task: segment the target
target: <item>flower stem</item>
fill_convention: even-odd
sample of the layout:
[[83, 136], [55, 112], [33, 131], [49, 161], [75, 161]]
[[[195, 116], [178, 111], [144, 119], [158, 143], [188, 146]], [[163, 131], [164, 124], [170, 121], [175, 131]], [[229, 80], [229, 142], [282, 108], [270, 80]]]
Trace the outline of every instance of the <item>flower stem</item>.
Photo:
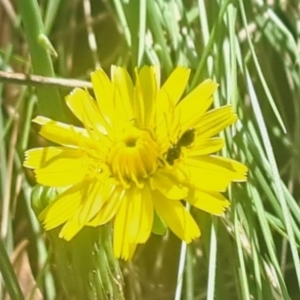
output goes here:
[[48, 233], [53, 249], [54, 260], [57, 270], [57, 274], [66, 294], [67, 299], [100, 299], [107, 300], [109, 299], [124, 300], [123, 289], [123, 279], [121, 271], [119, 267], [118, 262], [114, 256], [111, 244], [111, 226], [108, 225], [95, 228], [86, 227], [75, 237], [69, 242], [59, 238], [57, 229]]
[[[59, 238], [59, 228], [54, 229], [47, 232], [50, 241], [52, 252], [51, 260], [54, 264], [59, 282], [67, 297], [66, 299], [100, 299], [107, 300], [111, 299], [120, 300], [124, 300], [123, 289], [123, 277], [120, 269], [118, 260], [114, 256], [112, 245], [112, 229], [110, 224], [96, 227], [84, 227], [73, 239], [69, 241]], [[33, 190], [31, 201], [32, 208], [37, 216], [50, 202], [55, 200], [59, 191], [55, 188], [49, 188], [40, 186], [36, 186]]]

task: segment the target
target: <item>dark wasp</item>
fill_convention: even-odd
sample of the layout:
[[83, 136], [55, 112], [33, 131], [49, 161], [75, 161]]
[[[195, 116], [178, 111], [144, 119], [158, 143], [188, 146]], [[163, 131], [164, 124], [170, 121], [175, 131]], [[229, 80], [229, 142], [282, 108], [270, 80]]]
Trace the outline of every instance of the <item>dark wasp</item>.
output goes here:
[[195, 138], [195, 130], [194, 128], [190, 128], [182, 134], [177, 143], [172, 145], [168, 150], [166, 153], [166, 161], [171, 165], [173, 165], [175, 160], [179, 158], [181, 153], [181, 147], [186, 147], [190, 146], [193, 142]]

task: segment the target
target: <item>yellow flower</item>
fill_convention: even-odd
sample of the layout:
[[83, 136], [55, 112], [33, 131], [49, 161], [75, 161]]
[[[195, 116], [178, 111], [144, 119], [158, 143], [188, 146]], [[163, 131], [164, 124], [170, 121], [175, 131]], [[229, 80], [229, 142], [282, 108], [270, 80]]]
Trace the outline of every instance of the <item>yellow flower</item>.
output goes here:
[[114, 233], [114, 251], [117, 258], [131, 259], [137, 245], [146, 242], [151, 232], [155, 212], [178, 237], [188, 243], [200, 236], [200, 230], [189, 212], [182, 203], [182, 198], [195, 207], [215, 215], [221, 215], [230, 204], [220, 192], [224, 192], [231, 182], [245, 181], [247, 169], [245, 165], [233, 160], [214, 155], [224, 146], [224, 140], [216, 135], [238, 119], [230, 105], [207, 111], [213, 101], [212, 96], [217, 87], [216, 83], [207, 79], [181, 100], [189, 78], [190, 70], [178, 66], [160, 88], [160, 73], [158, 67], [148, 66], [136, 72], [134, 85], [125, 68], [113, 66], [111, 70], [111, 81], [101, 69], [94, 72], [91, 76], [96, 101], [86, 90], [76, 89], [66, 98], [67, 105], [78, 119], [82, 122], [84, 128], [58, 122], [40, 116], [32, 120], [41, 126], [40, 135], [60, 146], [33, 149], [26, 152], [24, 166], [34, 169], [37, 182], [45, 186], [68, 187], [38, 215], [47, 231], [61, 225], [60, 237], [70, 241], [84, 226], [98, 226], [113, 221]]

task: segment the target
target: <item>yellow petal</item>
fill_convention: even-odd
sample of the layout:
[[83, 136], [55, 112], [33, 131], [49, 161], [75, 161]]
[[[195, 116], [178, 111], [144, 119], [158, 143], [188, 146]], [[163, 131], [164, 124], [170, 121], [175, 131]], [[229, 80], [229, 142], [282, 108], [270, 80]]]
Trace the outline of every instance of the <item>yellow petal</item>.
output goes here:
[[200, 231], [198, 226], [190, 214], [184, 206], [178, 201], [173, 201], [166, 198], [162, 195], [156, 192], [153, 197], [153, 201], [155, 209], [159, 215], [165, 222], [172, 231], [181, 239], [187, 243], [189, 243], [196, 238], [200, 236]]
[[25, 152], [25, 159], [24, 166], [26, 167], [35, 169], [35, 173], [37, 182], [43, 185], [60, 187], [78, 183], [86, 176], [88, 169], [88, 163], [84, 158], [82, 150], [63, 147], [48, 147], [44, 148], [37, 148]]
[[182, 67], [178, 67], [170, 76], [162, 87], [159, 91], [157, 95], [156, 110], [155, 129], [157, 136], [157, 142], [161, 145], [161, 149], [165, 150], [170, 147], [170, 142], [174, 143], [178, 138], [180, 129], [182, 131], [182, 125], [180, 119], [180, 111], [177, 109], [175, 109], [175, 105], [179, 100], [186, 86], [189, 76], [190, 70]]
[[172, 178], [171, 174], [165, 174], [161, 172], [157, 171], [151, 179], [151, 185], [152, 189], [157, 190], [167, 197], [167, 198], [175, 200], [180, 200], [184, 198], [187, 194], [188, 193], [188, 189], [177, 182]]
[[114, 89], [114, 96], [116, 107], [116, 111], [119, 112], [119, 118], [123, 119], [126, 121], [130, 121], [135, 118], [133, 111], [133, 100], [134, 96], [133, 89], [133, 84], [131, 79], [126, 69], [121, 67], [112, 66], [111, 71], [112, 81]]
[[198, 164], [201, 168], [213, 171], [224, 176], [228, 176], [232, 181], [237, 182], [242, 182], [247, 180], [246, 176], [248, 168], [243, 164], [232, 159], [226, 158], [225, 157], [210, 155], [212, 156], [206, 156], [198, 157], [197, 160]]
[[63, 228], [60, 233], [60, 237], [65, 238], [63, 239], [69, 240], [73, 238], [78, 232], [82, 228], [86, 225], [88, 225], [89, 221], [97, 214], [106, 201], [109, 189], [110, 188], [101, 181], [93, 181], [88, 184], [82, 188], [81, 192], [82, 192], [81, 196], [82, 202], [72, 217]]
[[84, 200], [83, 195], [86, 195], [86, 191], [90, 188], [91, 182], [86, 180], [81, 182], [78, 184], [73, 186], [65, 191], [61, 194], [42, 211], [39, 216], [39, 219], [43, 224], [46, 230], [49, 230], [61, 225], [72, 218], [81, 205]]
[[201, 136], [203, 138], [208, 138], [216, 135], [223, 130], [234, 123], [237, 119], [237, 115], [235, 114], [231, 105], [228, 105], [211, 110], [205, 114], [198, 124], [194, 127], [197, 128], [197, 135]]
[[138, 244], [130, 244], [129, 246], [128, 257], [129, 262], [132, 258], [135, 252], [136, 248]]
[[127, 204], [127, 210], [126, 217], [127, 217], [124, 225], [127, 229], [126, 235], [127, 234], [128, 235], [128, 239], [130, 243], [136, 243], [137, 238], [138, 236], [141, 223], [141, 219], [145, 216], [142, 215], [143, 209], [144, 204], [142, 199], [141, 198], [141, 193], [140, 189], [133, 189], [133, 192], [131, 196], [130, 194], [131, 199], [128, 199]]
[[40, 131], [40, 135], [47, 139], [51, 141], [62, 145], [66, 145], [75, 146], [84, 145], [89, 148], [95, 148], [96, 144], [89, 136], [86, 129], [54, 121], [46, 117], [38, 116], [32, 121], [42, 126]]
[[94, 92], [96, 97], [99, 110], [109, 126], [112, 127], [116, 119], [117, 119], [116, 114], [116, 107], [115, 100], [113, 96], [113, 86], [109, 78], [101, 68], [91, 74], [91, 78]]
[[183, 67], [178, 66], [174, 71], [173, 71], [161, 88], [160, 92], [166, 94], [171, 100], [171, 101], [174, 105], [179, 102], [179, 101], [183, 94], [186, 88], [190, 74], [190, 69]]
[[108, 126], [104, 118], [101, 114], [98, 108], [95, 100], [91, 97], [87, 91], [77, 88], [72, 91], [72, 93], [66, 97], [66, 102], [70, 109], [74, 114], [84, 125], [85, 129], [91, 129], [104, 135], [106, 135], [108, 131]]
[[154, 208], [152, 198], [152, 194], [150, 188], [146, 184], [142, 192], [143, 210], [142, 214], [143, 216], [141, 222], [141, 224], [138, 237], [137, 238], [137, 243], [145, 243], [148, 239], [152, 231], [154, 215]]
[[173, 136], [174, 136], [179, 133], [175, 132], [172, 132], [171, 127], [174, 111], [174, 107], [172, 107], [169, 99], [168, 98], [158, 97], [157, 102], [155, 116], [155, 121], [154, 119], [155, 124], [154, 128], [157, 142], [161, 149], [165, 152], [170, 146], [170, 142], [173, 141]]
[[84, 191], [82, 194], [83, 201], [81, 207], [79, 208], [73, 218], [78, 221], [79, 224], [87, 225], [87, 224], [100, 210], [106, 202], [108, 198], [109, 186], [100, 180], [92, 182], [89, 187], [85, 187]]
[[65, 239], [65, 240], [69, 241], [85, 226], [79, 223], [75, 220], [71, 219], [64, 225], [59, 234], [59, 237]]
[[196, 190], [187, 197], [184, 199], [189, 202], [194, 206], [202, 210], [214, 215], [222, 215], [225, 210], [230, 204], [228, 200], [222, 195], [220, 193], [208, 191], [202, 191]]
[[136, 84], [135, 95], [134, 100], [135, 98], [134, 108], [135, 116], [139, 119], [139, 124], [143, 127], [152, 127], [151, 123], [153, 120], [154, 115], [153, 114], [154, 107], [155, 109], [157, 92], [159, 87], [159, 70], [158, 66], [143, 66], [138, 73], [136, 69], [136, 75], [137, 79]]
[[132, 206], [132, 210], [129, 221], [129, 227], [130, 243], [138, 244], [139, 243], [144, 243], [148, 239], [152, 229], [153, 219], [153, 206], [151, 192], [146, 184], [143, 189], [135, 189], [135, 192], [133, 196]]
[[224, 139], [222, 138], [210, 138], [206, 139], [202, 139], [196, 140], [195, 141], [194, 145], [190, 148], [188, 148], [186, 152], [188, 156], [198, 156], [210, 154], [217, 152], [223, 148], [224, 144]]
[[184, 164], [190, 176], [190, 184], [198, 189], [202, 190], [221, 191], [225, 191], [229, 184], [234, 181], [234, 182], [245, 181], [246, 179], [247, 167], [239, 162], [226, 158], [215, 156], [200, 156], [195, 159], [191, 158], [184, 159]]
[[143, 243], [148, 239], [152, 229], [153, 219], [153, 207], [150, 189], [146, 186], [142, 189], [133, 188], [126, 190], [126, 194], [116, 215], [114, 225], [114, 251], [116, 256], [126, 260], [131, 258], [137, 244], [139, 243]]
[[209, 79], [204, 81], [191, 92], [181, 101], [177, 104], [176, 109], [179, 111], [181, 120], [180, 121], [182, 128], [182, 132], [184, 132], [190, 128], [195, 126], [199, 121], [207, 110], [211, 105], [213, 100], [212, 96], [217, 88], [218, 84]]
[[192, 165], [186, 165], [187, 168], [190, 175], [190, 179], [189, 184], [194, 187], [200, 189], [202, 189], [214, 191], [226, 191], [227, 187], [229, 186], [231, 182], [229, 178], [220, 176], [214, 172], [208, 171], [206, 169], [206, 171], [196, 166]]
[[130, 256], [130, 241], [131, 237], [129, 233], [130, 221], [132, 207], [131, 203], [134, 189], [130, 188], [132, 189], [127, 190], [125, 194], [126, 196], [121, 203], [120, 207], [116, 215], [114, 222], [114, 234], [113, 238], [114, 246], [114, 253], [117, 258], [123, 258], [124, 260], [128, 260]]
[[94, 227], [105, 224], [106, 223], [110, 221], [115, 215], [119, 209], [119, 208], [121, 204], [124, 200], [125, 190], [119, 186], [111, 186], [109, 194], [105, 203], [102, 208], [101, 208], [97, 214], [87, 225]]

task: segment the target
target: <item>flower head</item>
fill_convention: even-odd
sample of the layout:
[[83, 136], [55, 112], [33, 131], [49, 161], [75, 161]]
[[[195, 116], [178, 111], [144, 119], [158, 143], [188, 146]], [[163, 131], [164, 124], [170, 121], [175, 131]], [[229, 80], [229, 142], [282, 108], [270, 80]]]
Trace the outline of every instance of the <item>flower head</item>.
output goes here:
[[134, 84], [124, 68], [112, 66], [111, 81], [101, 68], [91, 75], [96, 100], [84, 89], [75, 89], [66, 99], [67, 104], [76, 117], [82, 122], [83, 128], [58, 122], [40, 116], [32, 120], [41, 126], [40, 135], [60, 146], [33, 149], [26, 152], [24, 166], [34, 169], [37, 182], [45, 186], [66, 187], [65, 191], [46, 207], [39, 217], [47, 231], [62, 225], [60, 237], [70, 241], [84, 226], [98, 226], [113, 221], [114, 233], [114, 251], [116, 256], [125, 259], [131, 259], [137, 245], [146, 242], [152, 230], [154, 213], [158, 214], [165, 223], [179, 238], [188, 243], [200, 236], [200, 230], [189, 212], [182, 203], [183, 199], [195, 207], [215, 215], [221, 215], [230, 203], [221, 193], [225, 191], [231, 182], [245, 181], [247, 169], [242, 163], [215, 155], [223, 146], [225, 141], [215, 135], [238, 120], [230, 105], [207, 111], [213, 100], [212, 96], [217, 87], [216, 83], [207, 79], [182, 99], [191, 70], [178, 66], [160, 88], [160, 73], [157, 67], [143, 67], [140, 71], [136, 71]]

